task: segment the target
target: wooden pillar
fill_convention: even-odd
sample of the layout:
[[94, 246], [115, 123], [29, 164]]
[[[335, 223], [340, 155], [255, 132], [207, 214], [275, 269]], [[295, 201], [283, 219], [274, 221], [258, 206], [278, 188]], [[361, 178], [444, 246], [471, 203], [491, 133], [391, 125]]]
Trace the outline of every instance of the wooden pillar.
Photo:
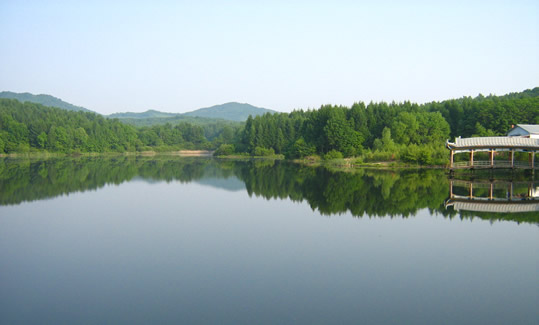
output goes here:
[[535, 173], [535, 156], [536, 152], [534, 151], [533, 150], [532, 157], [532, 175], [536, 174]]
[[514, 168], [514, 150], [513, 148], [510, 152], [510, 156], [511, 168]]
[[473, 167], [474, 163], [474, 152], [473, 148], [470, 152], [470, 164], [469, 162], [470, 167]]
[[454, 158], [454, 152], [451, 148], [450, 153], [450, 168], [453, 168]]
[[511, 181], [509, 188], [509, 200], [512, 200], [513, 196], [513, 182]]
[[495, 153], [493, 149], [491, 149], [490, 154], [490, 165], [492, 169], [494, 166], [494, 153]]

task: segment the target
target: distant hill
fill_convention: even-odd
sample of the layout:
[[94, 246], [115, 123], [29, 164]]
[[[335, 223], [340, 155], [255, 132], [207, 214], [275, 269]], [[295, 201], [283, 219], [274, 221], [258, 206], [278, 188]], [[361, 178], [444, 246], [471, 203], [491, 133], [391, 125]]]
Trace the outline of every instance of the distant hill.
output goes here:
[[115, 113], [108, 115], [109, 118], [128, 119], [136, 119], [157, 118], [166, 118], [175, 117], [180, 115], [182, 114], [176, 113], [170, 113], [162, 112], [154, 110], [150, 110], [140, 113], [129, 112], [121, 113]]
[[[163, 125], [168, 123], [172, 125], [183, 123], [190, 123], [190, 124], [202, 126], [211, 124], [228, 125], [232, 126], [241, 124], [241, 122], [221, 119], [207, 118], [192, 116], [186, 116], [182, 114], [179, 114], [168, 117], [118, 117], [113, 114], [106, 117], [112, 118], [116, 118], [123, 123], [141, 127], [144, 126]], [[138, 114], [136, 113], [127, 113], [130, 114]]]
[[[105, 117], [112, 118], [116, 118], [125, 123], [138, 126], [145, 126], [170, 123], [175, 124], [186, 122], [201, 125], [212, 123], [218, 123], [224, 120], [231, 122], [241, 122], [246, 121], [249, 115], [255, 116], [262, 115], [266, 113], [276, 113], [276, 111], [258, 107], [248, 104], [233, 102], [223, 104], [205, 108], [198, 109], [187, 113], [171, 113], [154, 110], [150, 110], [140, 113], [131, 112], [115, 113], [111, 114]], [[29, 93], [17, 93], [5, 91], [0, 93], [0, 98], [16, 99], [21, 102], [30, 102], [52, 107], [56, 107], [71, 111], [75, 111], [94, 112], [85, 108], [71, 104], [53, 96], [44, 94], [36, 95]]]
[[271, 110], [254, 106], [249, 104], [244, 104], [235, 102], [227, 103], [206, 108], [203, 108], [190, 112], [182, 114], [188, 116], [193, 116], [209, 118], [219, 118], [227, 120], [240, 121], [246, 121], [249, 115], [255, 116], [262, 115], [266, 113], [276, 113], [276, 111]]
[[21, 102], [28, 102], [37, 103], [45, 106], [52, 107], [56, 107], [71, 111], [75, 111], [94, 112], [83, 107], [73, 105], [69, 103], [65, 102], [58, 98], [48, 95], [42, 94], [38, 95], [34, 95], [29, 93], [17, 93], [6, 91], [2, 91], [4, 92], [0, 92], [0, 98], [16, 99]]
[[148, 126], [167, 123], [174, 124], [185, 122], [197, 125], [216, 124], [233, 124], [245, 121], [249, 115], [255, 116], [267, 113], [275, 113], [275, 111], [263, 108], [256, 107], [250, 104], [232, 103], [225, 103], [227, 104], [218, 105], [206, 108], [202, 108], [188, 113], [169, 113], [152, 110], [140, 113], [129, 112], [121, 113], [114, 113], [106, 117], [119, 119], [121, 122], [137, 126]]

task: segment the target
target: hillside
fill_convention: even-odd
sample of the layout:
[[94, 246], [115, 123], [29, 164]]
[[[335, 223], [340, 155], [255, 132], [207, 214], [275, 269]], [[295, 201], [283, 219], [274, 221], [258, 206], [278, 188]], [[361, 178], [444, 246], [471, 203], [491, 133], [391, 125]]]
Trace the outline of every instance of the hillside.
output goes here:
[[[122, 122], [137, 126], [141, 126], [162, 125], [167, 123], [174, 124], [185, 122], [201, 125], [225, 122], [225, 124], [234, 124], [247, 120], [249, 115], [256, 116], [262, 115], [266, 113], [275, 113], [275, 111], [246, 104], [232, 102], [205, 108], [198, 109], [187, 113], [171, 113], [154, 110], [148, 110], [142, 113], [128, 112], [114, 113], [104, 117], [111, 118], [116, 118]], [[49, 107], [55, 107], [71, 111], [94, 112], [85, 108], [71, 104], [53, 96], [44, 94], [36, 95], [29, 93], [19, 93], [4, 91], [0, 93], [0, 98], [15, 99], [21, 102], [30, 102], [39, 104]]]
[[276, 111], [271, 110], [263, 108], [253, 106], [253, 105], [234, 102], [229, 102], [231, 103], [227, 103], [206, 108], [202, 108], [191, 112], [186, 113], [183, 115], [189, 116], [193, 116], [209, 118], [219, 118], [227, 120], [240, 121], [246, 121], [249, 115], [256, 116], [262, 115], [266, 113], [276, 113]]
[[232, 103], [225, 103], [227, 104], [218, 105], [206, 108], [202, 108], [188, 113], [169, 113], [152, 110], [140, 113], [129, 112], [121, 113], [116, 113], [106, 116], [109, 118], [116, 118], [125, 123], [137, 126], [144, 126], [161, 125], [169, 123], [173, 125], [185, 122], [196, 125], [219, 124], [224, 124], [235, 125], [246, 120], [249, 115], [256, 116], [262, 115], [266, 113], [275, 113], [275, 111], [263, 108], [256, 107], [250, 104]]
[[0, 98], [15, 99], [21, 102], [30, 102], [39, 104], [50, 107], [56, 107], [71, 111], [76, 111], [93, 112], [83, 107], [73, 105], [53, 96], [49, 95], [42, 94], [38, 95], [34, 95], [29, 93], [17, 93], [6, 91], [2, 91], [4, 92], [0, 92]]
[[[231, 142], [235, 131], [230, 127], [211, 125], [205, 128], [187, 123], [183, 123], [176, 125], [158, 125], [138, 128], [122, 123], [117, 119], [108, 119], [101, 115], [89, 112], [76, 112], [54, 107], [49, 107], [38, 104], [10, 99], [0, 98], [0, 154], [5, 153], [40, 151], [71, 153], [98, 152], [115, 152], [161, 150], [175, 151], [183, 149], [192, 149], [196, 148], [211, 149], [225, 141]], [[206, 135], [212, 136], [210, 140]]]
[[182, 114], [174, 113], [172, 113], [162, 112], [154, 110], [150, 110], [140, 113], [130, 112], [118, 113], [114, 113], [107, 116], [107, 117], [111, 118], [126, 119], [135, 119], [158, 118], [166, 118], [175, 117]]
[[[208, 118], [192, 116], [186, 116], [182, 114], [178, 114], [168, 117], [118, 117], [109, 115], [108, 118], [117, 118], [120, 122], [131, 125], [139, 127], [159, 125], [163, 125], [167, 124], [176, 125], [182, 123], [189, 123], [195, 125], [201, 126], [212, 125], [222, 125], [239, 126], [242, 122], [221, 119], [215, 118]], [[137, 114], [136, 112], [131, 114]]]

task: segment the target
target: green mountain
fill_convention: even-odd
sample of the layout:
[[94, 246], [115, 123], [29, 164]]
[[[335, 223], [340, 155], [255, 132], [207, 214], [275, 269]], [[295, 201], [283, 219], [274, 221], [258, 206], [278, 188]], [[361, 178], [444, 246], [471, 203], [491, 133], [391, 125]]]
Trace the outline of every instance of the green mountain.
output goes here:
[[[202, 125], [227, 121], [233, 123], [246, 121], [249, 115], [255, 116], [262, 115], [266, 113], [275, 113], [275, 111], [246, 104], [232, 102], [206, 108], [202, 108], [188, 113], [171, 113], [154, 110], [150, 110], [140, 113], [130, 112], [114, 113], [104, 117], [116, 118], [125, 123], [138, 126], [149, 126], [169, 123], [174, 124], [185, 122]], [[8, 91], [0, 92], [0, 98], [15, 99], [21, 102], [30, 102], [39, 104], [50, 107], [56, 107], [71, 111], [94, 112], [85, 108], [71, 104], [53, 96], [44, 94], [36, 95], [29, 93], [17, 93]]]
[[[168, 117], [121, 117], [107, 116], [113, 118], [117, 118], [120, 122], [131, 125], [139, 127], [159, 125], [163, 125], [167, 124], [176, 125], [182, 123], [188, 123], [193, 125], [202, 126], [212, 125], [217, 126], [222, 126], [226, 125], [233, 126], [239, 126], [242, 122], [226, 120], [214, 118], [207, 118], [192, 116], [187, 116], [180, 114], [172, 116]], [[137, 114], [136, 112], [131, 114]]]
[[185, 113], [169, 113], [152, 110], [140, 113], [127, 112], [123, 113], [115, 113], [108, 116], [110, 118], [117, 118], [126, 123], [137, 125], [148, 125], [181, 122], [185, 121], [190, 122], [196, 121], [200, 122], [204, 119], [210, 119], [213, 121], [220, 120], [224, 120], [240, 122], [246, 121], [249, 115], [255, 116], [262, 115], [266, 113], [275, 113], [275, 111], [246, 104], [232, 102], [220, 105], [216, 105], [211, 107], [198, 109], [194, 111]]
[[17, 93], [6, 91], [2, 91], [4, 92], [0, 92], [0, 98], [15, 99], [21, 102], [30, 102], [39, 104], [50, 107], [56, 107], [71, 111], [75, 111], [94, 112], [83, 107], [73, 105], [53, 96], [49, 95], [42, 94], [38, 95], [34, 95], [29, 93]]
[[219, 118], [227, 120], [240, 121], [246, 121], [249, 115], [255, 116], [262, 115], [266, 113], [276, 113], [276, 111], [271, 110], [254, 106], [249, 104], [244, 104], [235, 102], [227, 103], [206, 108], [202, 108], [191, 112], [185, 113], [183, 115], [189, 116], [193, 116], [209, 118]]
[[232, 103], [225, 103], [227, 104], [218, 105], [206, 108], [202, 108], [188, 113], [169, 113], [152, 110], [140, 113], [129, 112], [121, 113], [114, 113], [106, 117], [119, 119], [121, 122], [137, 126], [144, 126], [161, 125], [169, 123], [173, 125], [186, 122], [196, 125], [200, 125], [215, 124], [222, 125], [226, 124], [231, 125], [235, 125], [246, 120], [249, 115], [255, 116], [267, 113], [275, 113], [275, 111], [263, 108], [256, 107], [250, 104]]
[[182, 114], [174, 113], [170, 113], [162, 112], [154, 110], [150, 110], [140, 113], [131, 112], [119, 113], [115, 113], [108, 115], [109, 118], [128, 119], [136, 119], [157, 118], [166, 118], [175, 117], [180, 115]]

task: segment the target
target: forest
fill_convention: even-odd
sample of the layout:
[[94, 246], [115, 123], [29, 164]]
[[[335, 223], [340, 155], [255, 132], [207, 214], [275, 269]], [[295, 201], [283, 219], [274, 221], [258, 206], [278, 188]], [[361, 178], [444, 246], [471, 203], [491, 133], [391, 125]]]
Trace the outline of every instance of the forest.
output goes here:
[[209, 124], [202, 126], [186, 123], [157, 125], [145, 127], [137, 127], [122, 123], [117, 119], [108, 119], [98, 114], [91, 112], [75, 112], [28, 102], [23, 103], [12, 99], [0, 99], [0, 153], [21, 153], [39, 151], [66, 153], [143, 151], [150, 150], [161, 151], [198, 148], [209, 149], [222, 143], [232, 141], [234, 129], [228, 125], [214, 124]]
[[534, 89], [502, 96], [479, 96], [475, 98], [468, 97], [440, 102], [433, 102], [421, 105], [409, 102], [397, 103], [355, 103], [350, 107], [326, 105], [317, 110], [298, 110], [291, 113], [269, 114], [248, 119], [233, 147], [229, 145], [222, 146], [216, 153], [248, 152], [254, 155], [263, 154], [283, 154], [289, 158], [298, 158], [314, 155], [318, 155], [330, 159], [355, 156], [367, 161], [381, 161], [396, 160], [424, 164], [446, 164], [448, 151], [444, 149], [444, 142], [457, 136], [467, 137], [476, 136], [501, 136], [506, 134], [513, 124], [539, 124], [539, 87]]
[[406, 102], [354, 103], [351, 107], [327, 105], [311, 110], [296, 110], [290, 113], [277, 113], [247, 118], [246, 123], [236, 125], [218, 124], [203, 126], [182, 123], [175, 125], [168, 124], [140, 127], [124, 124], [116, 119], [108, 119], [97, 114], [85, 112], [71, 112], [30, 103], [21, 103], [15, 100], [0, 99], [0, 153], [43, 151], [69, 153], [80, 152], [169, 151], [183, 149], [217, 149], [215, 155], [246, 154], [256, 156], [283, 155], [287, 158], [294, 159], [313, 155], [328, 159], [354, 157], [362, 161], [400, 161], [422, 164], [446, 164], [447, 152], [444, 147], [445, 141], [454, 137], [487, 136], [505, 135], [513, 124], [539, 124], [539, 87], [530, 90], [501, 96], [478, 96], [421, 104]]

